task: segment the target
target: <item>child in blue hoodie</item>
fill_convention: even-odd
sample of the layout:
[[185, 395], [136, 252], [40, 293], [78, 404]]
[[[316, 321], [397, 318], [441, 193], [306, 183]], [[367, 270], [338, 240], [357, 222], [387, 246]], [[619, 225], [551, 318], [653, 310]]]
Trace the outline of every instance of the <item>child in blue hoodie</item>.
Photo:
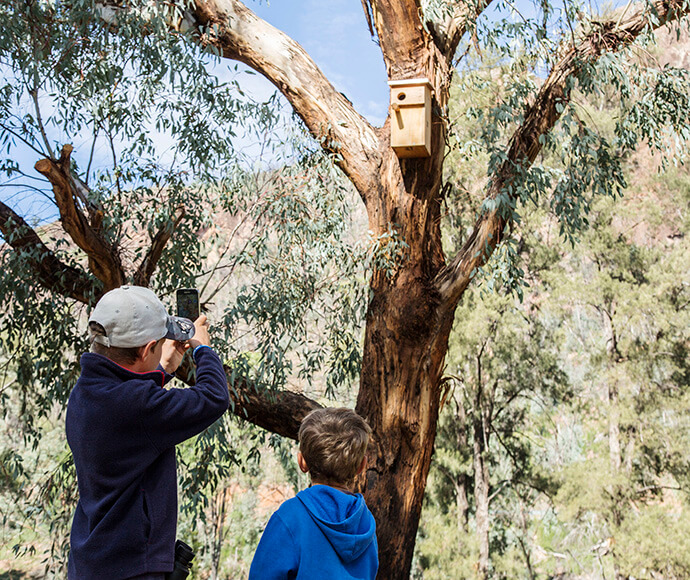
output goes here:
[[354, 478], [365, 469], [367, 448], [371, 429], [363, 419], [352, 410], [344, 408], [323, 408], [311, 412], [302, 421], [298, 435], [300, 449], [297, 455], [298, 465], [303, 472], [310, 473], [312, 485], [281, 505], [268, 522], [253, 559], [248, 580], [374, 580], [378, 569], [378, 552], [374, 519], [361, 494], [352, 492]]
[[[152, 291], [144, 287], [124, 286], [105, 293], [88, 319], [93, 351], [81, 356], [81, 375], [69, 397], [66, 419], [67, 440], [73, 454], [79, 490], [79, 500], [72, 523], [68, 572], [68, 580], [162, 580], [173, 570], [177, 515], [177, 487], [175, 445], [201, 432], [219, 418], [228, 409], [229, 397], [223, 365], [210, 346], [206, 319], [203, 315], [194, 323], [186, 319], [169, 316], [164, 306]], [[164, 389], [188, 348], [192, 348], [197, 368], [195, 387]]]

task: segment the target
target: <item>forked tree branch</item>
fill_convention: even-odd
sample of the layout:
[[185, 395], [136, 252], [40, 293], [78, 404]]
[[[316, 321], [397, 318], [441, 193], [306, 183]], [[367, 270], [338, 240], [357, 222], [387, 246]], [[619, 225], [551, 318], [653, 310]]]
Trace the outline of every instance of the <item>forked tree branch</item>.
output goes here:
[[29, 226], [27, 222], [4, 203], [0, 202], [0, 231], [8, 244], [17, 252], [23, 252], [25, 260], [29, 262], [37, 276], [39, 283], [48, 290], [74, 299], [87, 305], [94, 297], [99, 297], [101, 291], [94, 279], [90, 278], [84, 271], [64, 263], [46, 246], [35, 231]]
[[368, 20], [372, 17], [389, 79], [396, 80], [415, 78], [428, 78], [434, 90], [435, 100], [443, 111], [447, 104], [453, 70], [452, 61], [461, 37], [470, 29], [492, 0], [467, 0], [448, 3], [452, 9], [439, 15], [432, 13], [428, 2], [417, 0], [361, 0]]
[[91, 223], [77, 205], [77, 200], [85, 195], [81, 189], [85, 186], [73, 178], [70, 166], [71, 145], [64, 145], [58, 162], [47, 158], [38, 161], [35, 166], [36, 170], [47, 178], [53, 186], [54, 197], [60, 213], [60, 220], [65, 231], [72, 239], [87, 255], [91, 272], [104, 283], [104, 291], [120, 286], [126, 278], [118, 254], [99, 232], [99, 228], [102, 214], [93, 211]]
[[[372, 16], [388, 73], [389, 79], [402, 79], [421, 76], [428, 76], [437, 91], [446, 85], [449, 79], [443, 78], [434, 78], [438, 67], [443, 74], [450, 74], [450, 65], [462, 36], [470, 29], [492, 0], [467, 0], [454, 2], [451, 10], [444, 10], [440, 16], [434, 17], [426, 3], [418, 0], [404, 0], [393, 2], [385, 0], [361, 0], [370, 28]], [[438, 54], [428, 48], [433, 38]]]
[[161, 257], [162, 253], [175, 230], [184, 217], [185, 213], [184, 207], [180, 207], [174, 220], [163, 225], [155, 235], [152, 240], [151, 246], [134, 274], [134, 284], [147, 287]]
[[[629, 45], [644, 31], [649, 28], [656, 29], [671, 21], [676, 20], [690, 13], [690, 3], [683, 0], [655, 0], [649, 4], [641, 2], [634, 6], [628, 6], [617, 11], [606, 21], [593, 22], [592, 29], [583, 36], [577, 45], [565, 47], [559, 61], [554, 67], [538, 93], [534, 103], [528, 107], [523, 123], [512, 136], [506, 159], [489, 185], [486, 198], [495, 199], [514, 180], [518, 171], [522, 171], [533, 163], [542, 148], [543, 137], [555, 126], [571, 97], [568, 82], [584, 65], [593, 63], [604, 53], [617, 51]], [[475, 269], [485, 264], [502, 238], [508, 220], [497, 209], [482, 215], [476, 222], [473, 232], [453, 260], [438, 274], [435, 283], [441, 297], [450, 308], [454, 307], [468, 284]]]

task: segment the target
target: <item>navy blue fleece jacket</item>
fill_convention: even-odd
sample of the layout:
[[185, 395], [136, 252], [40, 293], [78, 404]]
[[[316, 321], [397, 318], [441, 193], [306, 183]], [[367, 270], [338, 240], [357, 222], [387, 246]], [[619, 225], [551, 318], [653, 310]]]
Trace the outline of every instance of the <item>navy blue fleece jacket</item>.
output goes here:
[[374, 519], [361, 494], [346, 493], [326, 485], [314, 485], [283, 503], [270, 519], [263, 533], [250, 569], [249, 580], [374, 580], [378, 569], [378, 552]]
[[66, 420], [67, 439], [73, 454], [78, 478], [79, 500], [72, 524], [68, 579], [73, 580], [119, 580], [146, 573], [172, 571], [177, 518], [177, 486], [175, 445], [201, 432], [219, 418], [228, 409], [229, 399], [226, 378], [220, 359], [210, 348], [200, 347], [194, 353], [197, 366], [197, 381], [194, 387], [165, 389], [164, 385], [172, 377], [159, 370], [146, 373], [133, 372], [98, 354], [88, 353], [81, 356], [81, 375], [69, 398]]

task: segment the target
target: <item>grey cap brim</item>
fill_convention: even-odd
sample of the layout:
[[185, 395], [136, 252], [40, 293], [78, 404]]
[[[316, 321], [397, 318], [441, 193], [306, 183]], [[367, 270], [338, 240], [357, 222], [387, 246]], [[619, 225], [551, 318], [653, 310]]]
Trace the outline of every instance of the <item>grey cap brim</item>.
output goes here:
[[195, 333], [195, 327], [193, 322], [187, 318], [168, 316], [167, 329], [168, 331], [165, 338], [177, 341], [185, 341], [191, 339]]

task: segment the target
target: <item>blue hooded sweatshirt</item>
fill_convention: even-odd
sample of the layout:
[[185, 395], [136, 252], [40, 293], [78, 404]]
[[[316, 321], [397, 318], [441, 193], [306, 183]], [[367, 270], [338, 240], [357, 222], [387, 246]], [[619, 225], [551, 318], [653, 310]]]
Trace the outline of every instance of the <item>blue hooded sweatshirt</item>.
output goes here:
[[147, 573], [172, 571], [177, 517], [177, 486], [175, 445], [201, 432], [219, 418], [228, 407], [229, 399], [226, 378], [221, 361], [209, 347], [198, 347], [194, 354], [197, 365], [197, 381], [194, 387], [167, 390], [162, 387], [172, 377], [159, 370], [145, 373], [133, 372], [98, 354], [88, 353], [81, 357], [81, 375], [69, 398], [66, 420], [67, 439], [73, 454], [78, 479], [79, 499], [72, 524], [68, 579], [73, 580], [119, 580]]
[[346, 493], [326, 485], [314, 485], [282, 504], [269, 520], [256, 551], [249, 574], [249, 580], [374, 580], [378, 569], [378, 552], [374, 519], [361, 494]]

